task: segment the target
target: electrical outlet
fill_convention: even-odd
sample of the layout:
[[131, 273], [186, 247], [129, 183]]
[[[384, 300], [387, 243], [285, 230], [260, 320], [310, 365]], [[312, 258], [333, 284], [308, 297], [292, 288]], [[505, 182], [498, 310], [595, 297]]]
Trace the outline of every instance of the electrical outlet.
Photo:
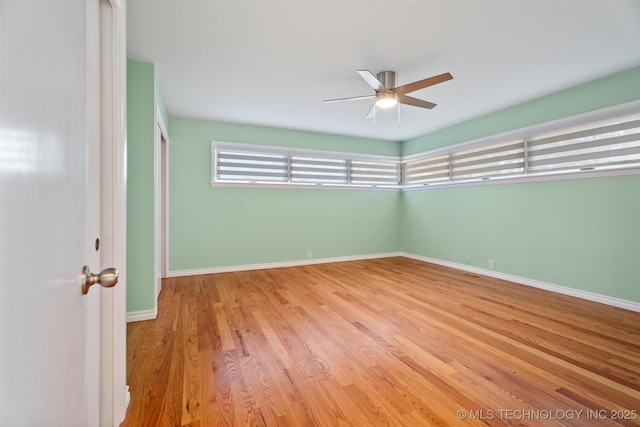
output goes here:
[[307, 258], [310, 259], [312, 258], [312, 252], [311, 250], [307, 250]]
[[468, 255], [466, 256], [465, 257], [465, 263], [466, 265], [470, 265], [470, 256]]
[[495, 261], [494, 259], [490, 259], [488, 260], [489, 268], [492, 270], [496, 269], [495, 268]]

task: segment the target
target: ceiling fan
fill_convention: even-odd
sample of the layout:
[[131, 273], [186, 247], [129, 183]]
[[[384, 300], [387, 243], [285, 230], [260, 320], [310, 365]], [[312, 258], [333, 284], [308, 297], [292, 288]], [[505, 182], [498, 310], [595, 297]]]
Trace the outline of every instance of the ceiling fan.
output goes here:
[[406, 95], [406, 94], [453, 79], [453, 77], [450, 73], [446, 73], [431, 77], [411, 83], [396, 87], [396, 73], [393, 71], [383, 71], [374, 76], [369, 70], [357, 70], [360, 75], [375, 91], [375, 95], [368, 95], [324, 100], [324, 103], [356, 100], [371, 99], [376, 99], [365, 118], [371, 118], [375, 116], [376, 107], [381, 108], [389, 108], [394, 106], [399, 103], [429, 109], [435, 108], [436, 104], [412, 97]]

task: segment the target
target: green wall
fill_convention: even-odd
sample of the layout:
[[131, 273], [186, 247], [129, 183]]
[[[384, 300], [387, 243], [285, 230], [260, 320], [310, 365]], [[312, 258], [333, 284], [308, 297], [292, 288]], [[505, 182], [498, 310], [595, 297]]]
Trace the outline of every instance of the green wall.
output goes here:
[[[154, 273], [155, 262], [154, 257], [155, 238], [154, 233], [154, 149], [156, 120], [155, 113], [156, 102], [162, 115], [166, 114], [166, 108], [154, 65], [149, 63], [127, 60], [127, 69], [127, 204], [127, 312], [143, 311], [153, 309], [155, 296]], [[165, 118], [165, 123], [168, 127], [168, 114]]]
[[154, 101], [158, 103], [169, 132], [169, 226], [170, 271], [304, 260], [309, 249], [314, 259], [401, 251], [458, 263], [487, 268], [489, 259], [494, 259], [496, 271], [609, 296], [640, 302], [640, 175], [435, 189], [400, 193], [362, 190], [270, 189], [210, 187], [210, 140], [392, 155], [405, 155], [450, 145], [604, 107], [640, 99], [640, 67], [494, 113], [402, 143], [174, 117], [169, 117], [153, 64], [128, 61], [128, 191], [128, 313], [154, 308], [153, 158]]
[[172, 271], [307, 259], [307, 250], [312, 251], [312, 258], [335, 257], [399, 251], [400, 245], [400, 232], [397, 224], [400, 193], [391, 191], [306, 189], [270, 189], [211, 187], [210, 182], [210, 149], [212, 140], [394, 155], [399, 155], [399, 144], [387, 142], [306, 132], [171, 117], [170, 150], [170, 231], [169, 235], [170, 255], [169, 267]]
[[640, 175], [628, 176], [496, 185], [408, 192], [403, 193], [402, 208], [403, 251], [462, 264], [470, 257], [470, 265], [489, 269], [488, 259], [495, 259], [495, 271], [619, 298], [640, 302]]
[[[630, 176], [508, 184], [403, 192], [401, 200], [400, 218], [403, 251], [447, 261], [464, 264], [468, 255], [471, 265], [487, 269], [489, 259], [495, 260], [495, 270], [527, 278], [619, 298], [640, 302], [640, 175]], [[436, 148], [629, 101], [640, 99], [640, 67], [554, 94], [405, 142], [403, 148], [405, 154]]]

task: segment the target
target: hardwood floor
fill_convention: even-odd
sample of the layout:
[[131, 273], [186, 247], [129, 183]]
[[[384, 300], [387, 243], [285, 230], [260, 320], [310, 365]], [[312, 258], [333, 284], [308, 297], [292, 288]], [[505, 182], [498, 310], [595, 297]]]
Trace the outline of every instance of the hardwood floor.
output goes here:
[[512, 425], [577, 426], [640, 425], [640, 314], [405, 258], [383, 259], [167, 279], [160, 297], [158, 320], [128, 324], [128, 383], [131, 389], [131, 400], [124, 426], [403, 426]]

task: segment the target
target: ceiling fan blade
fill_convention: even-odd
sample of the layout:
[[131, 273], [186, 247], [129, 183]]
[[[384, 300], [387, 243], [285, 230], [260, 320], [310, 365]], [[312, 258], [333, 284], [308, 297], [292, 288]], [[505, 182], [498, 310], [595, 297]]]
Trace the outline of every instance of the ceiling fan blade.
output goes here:
[[394, 92], [400, 95], [408, 93], [450, 80], [454, 77], [449, 73], [445, 73], [440, 75], [439, 75], [428, 78], [404, 85], [391, 89]]
[[364, 95], [366, 96], [361, 96], [351, 97], [332, 99], [324, 100], [321, 102], [326, 103], [345, 101], [360, 100], [367, 99], [371, 99], [375, 98], [376, 95]]
[[437, 104], [426, 101], [405, 95], [397, 94], [398, 102], [403, 104], [410, 105], [418, 107], [430, 109], [434, 108]]
[[357, 72], [361, 75], [364, 80], [377, 92], [386, 90], [386, 87], [368, 70], [358, 70]]
[[369, 119], [374, 117], [375, 113], [375, 107], [376, 109], [375, 102], [371, 107], [368, 113], [367, 114], [366, 119]]

